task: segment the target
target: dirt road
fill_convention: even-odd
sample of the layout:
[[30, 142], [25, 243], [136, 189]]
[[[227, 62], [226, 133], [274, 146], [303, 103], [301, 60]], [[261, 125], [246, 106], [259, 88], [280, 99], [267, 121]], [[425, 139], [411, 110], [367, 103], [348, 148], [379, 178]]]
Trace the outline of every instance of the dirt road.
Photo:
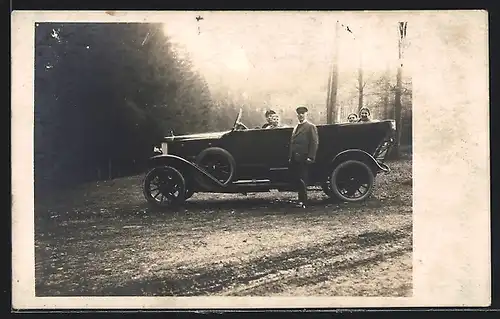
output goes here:
[[36, 296], [117, 295], [191, 296], [196, 295], [267, 296], [273, 295], [332, 296], [411, 296], [412, 281], [412, 236], [411, 161], [401, 161], [390, 164], [393, 169], [391, 174], [378, 176], [373, 198], [362, 204], [342, 204], [330, 202], [322, 192], [310, 193], [314, 204], [305, 210], [294, 208], [289, 201], [297, 196], [293, 193], [273, 193], [241, 195], [195, 194], [182, 209], [170, 212], [153, 210], [146, 205], [141, 193], [139, 176], [88, 185], [56, 195], [36, 208]]

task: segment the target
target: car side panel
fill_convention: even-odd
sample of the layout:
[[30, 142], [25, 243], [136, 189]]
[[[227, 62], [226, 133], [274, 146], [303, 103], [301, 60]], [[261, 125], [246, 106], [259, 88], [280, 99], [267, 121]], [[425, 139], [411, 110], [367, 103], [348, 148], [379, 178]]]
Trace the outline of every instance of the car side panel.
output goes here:
[[269, 169], [287, 167], [288, 163], [288, 156], [289, 142], [292, 128], [279, 128], [277, 129], [253, 129], [242, 131], [236, 131], [232, 132], [223, 138], [221, 145], [233, 155], [237, 164], [237, 177], [241, 179], [248, 178], [254, 179], [263, 178], [269, 178]]
[[336, 155], [343, 151], [350, 149], [359, 149], [371, 154], [375, 151], [377, 147], [384, 139], [388, 131], [389, 124], [384, 122], [374, 122], [370, 123], [365, 123], [345, 125], [337, 125], [333, 126], [323, 125], [318, 126], [320, 145], [318, 151], [316, 163], [311, 167], [310, 176], [312, 180], [317, 181], [323, 180], [329, 172], [331, 162]]
[[[208, 147], [222, 147], [231, 153], [236, 163], [236, 174], [235, 179], [271, 179], [275, 181], [282, 181], [288, 178], [289, 173], [286, 169], [288, 165], [289, 143], [293, 127], [273, 129], [253, 129], [242, 131], [233, 131], [224, 135], [219, 139], [188, 139], [172, 143], [169, 152], [191, 161], [204, 149]], [[369, 123], [329, 125], [317, 125], [319, 136], [319, 146], [315, 164], [311, 165], [310, 175], [311, 181], [321, 181], [327, 175], [333, 158], [339, 153], [348, 149], [361, 149], [371, 155], [390, 130], [390, 122], [373, 122]]]

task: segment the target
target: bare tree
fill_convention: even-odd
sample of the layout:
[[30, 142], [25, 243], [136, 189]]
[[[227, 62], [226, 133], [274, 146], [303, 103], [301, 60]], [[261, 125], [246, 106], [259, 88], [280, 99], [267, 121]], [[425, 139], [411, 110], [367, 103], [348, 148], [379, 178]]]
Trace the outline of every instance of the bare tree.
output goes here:
[[402, 106], [401, 102], [402, 84], [402, 77], [403, 65], [402, 60], [403, 56], [402, 47], [403, 42], [406, 36], [406, 32], [407, 22], [399, 22], [398, 25], [399, 35], [398, 40], [398, 44], [399, 62], [397, 72], [396, 82], [395, 99], [395, 110], [396, 130], [396, 134], [395, 145], [392, 153], [392, 157], [396, 159], [400, 157], [400, 144], [402, 128]]
[[387, 64], [386, 69], [382, 80], [383, 92], [383, 101], [384, 111], [383, 113], [385, 118], [391, 118], [393, 117], [389, 114], [390, 106], [390, 101], [389, 97], [390, 93], [390, 78], [389, 80], [390, 74], [389, 67]]
[[[364, 105], [365, 107], [365, 97], [371, 95], [380, 95], [380, 85], [377, 83], [381, 80], [376, 77], [378, 74], [374, 73], [366, 75], [361, 65], [358, 69], [358, 79], [356, 87], [358, 98], [358, 113]], [[375, 88], [371, 92], [367, 91], [368, 86], [372, 86]]]
[[328, 80], [327, 97], [327, 103], [326, 101], [327, 109], [327, 123], [332, 125], [335, 121], [336, 116], [337, 100], [338, 78], [338, 51], [340, 43], [339, 40], [339, 21], [337, 21], [335, 31], [335, 46], [334, 53]]
[[364, 88], [366, 84], [366, 82], [363, 82], [363, 68], [360, 66], [358, 69], [358, 112], [360, 111], [363, 106]]

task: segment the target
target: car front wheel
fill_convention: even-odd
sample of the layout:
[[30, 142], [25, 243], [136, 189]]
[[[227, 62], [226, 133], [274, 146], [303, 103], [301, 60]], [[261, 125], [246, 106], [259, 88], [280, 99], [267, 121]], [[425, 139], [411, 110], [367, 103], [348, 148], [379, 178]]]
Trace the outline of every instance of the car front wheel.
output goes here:
[[173, 167], [167, 166], [162, 167], [155, 167], [146, 174], [143, 185], [144, 196], [148, 202], [158, 207], [168, 207], [182, 203], [186, 198], [186, 185], [185, 180], [180, 171]]
[[370, 167], [366, 163], [355, 160], [347, 160], [347, 161], [340, 163], [333, 171], [330, 178], [330, 189], [331, 193], [341, 200], [347, 202], [357, 202], [362, 201], [369, 197], [373, 191], [374, 183], [374, 175]]
[[186, 187], [185, 195], [185, 199], [188, 199], [192, 197], [195, 193], [195, 192], [192, 188], [188, 187]]

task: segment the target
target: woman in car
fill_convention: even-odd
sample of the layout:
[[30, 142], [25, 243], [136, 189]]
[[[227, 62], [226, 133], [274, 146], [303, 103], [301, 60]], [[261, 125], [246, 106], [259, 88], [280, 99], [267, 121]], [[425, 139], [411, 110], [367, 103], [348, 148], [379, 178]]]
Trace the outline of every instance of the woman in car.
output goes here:
[[371, 115], [370, 110], [366, 107], [364, 107], [360, 109], [360, 114], [358, 122], [369, 122], [371, 121], [370, 116]]
[[358, 121], [358, 115], [356, 113], [352, 113], [348, 115], [347, 119], [349, 123], [354, 123]]

